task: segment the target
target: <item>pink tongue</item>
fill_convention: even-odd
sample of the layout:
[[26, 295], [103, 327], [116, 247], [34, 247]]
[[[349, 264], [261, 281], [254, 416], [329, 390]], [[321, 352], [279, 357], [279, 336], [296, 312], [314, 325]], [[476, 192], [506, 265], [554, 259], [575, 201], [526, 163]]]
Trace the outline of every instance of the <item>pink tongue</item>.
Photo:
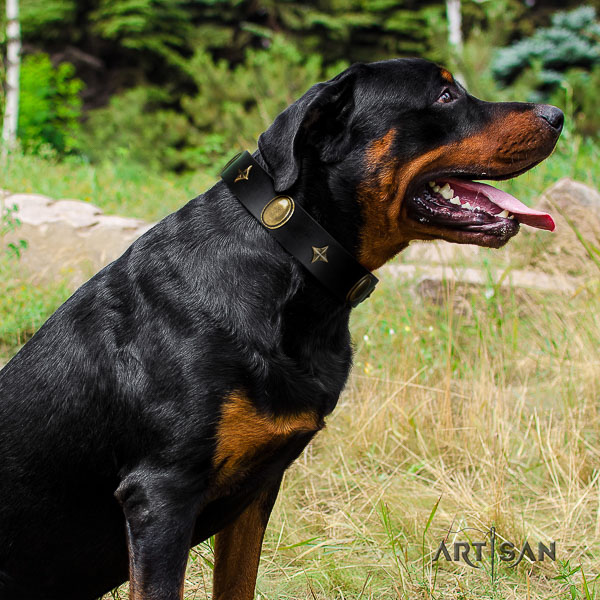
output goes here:
[[455, 179], [445, 179], [455, 191], [460, 195], [460, 189], [468, 190], [472, 193], [481, 194], [487, 198], [502, 209], [504, 209], [515, 215], [519, 222], [533, 227], [553, 231], [555, 228], [555, 224], [550, 214], [534, 210], [528, 207], [513, 196], [490, 185], [481, 183]]

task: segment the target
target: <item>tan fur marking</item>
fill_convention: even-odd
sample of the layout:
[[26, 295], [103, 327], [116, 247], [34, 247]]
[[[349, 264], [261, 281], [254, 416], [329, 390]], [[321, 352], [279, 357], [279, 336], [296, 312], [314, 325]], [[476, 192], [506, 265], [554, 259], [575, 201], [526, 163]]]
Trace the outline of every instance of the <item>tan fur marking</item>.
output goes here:
[[232, 523], [216, 534], [215, 541], [215, 560], [213, 592], [213, 600], [253, 600], [263, 538], [266, 525], [266, 518], [262, 513], [260, 499], [255, 501]]
[[367, 157], [366, 161], [368, 166], [373, 168], [380, 164], [382, 160], [388, 155], [392, 145], [396, 131], [394, 129], [390, 129], [383, 137], [371, 143], [367, 151]]
[[441, 68], [440, 74], [443, 79], [452, 84], [454, 83], [454, 79], [452, 75], [447, 69], [443, 68]]
[[315, 413], [301, 413], [294, 415], [271, 417], [258, 411], [250, 400], [241, 393], [233, 393], [224, 403], [217, 431], [217, 445], [214, 463], [219, 470], [219, 481], [223, 482], [229, 477], [234, 474], [239, 466], [252, 457], [262, 448], [274, 441], [283, 441], [294, 433], [317, 431], [323, 427]]

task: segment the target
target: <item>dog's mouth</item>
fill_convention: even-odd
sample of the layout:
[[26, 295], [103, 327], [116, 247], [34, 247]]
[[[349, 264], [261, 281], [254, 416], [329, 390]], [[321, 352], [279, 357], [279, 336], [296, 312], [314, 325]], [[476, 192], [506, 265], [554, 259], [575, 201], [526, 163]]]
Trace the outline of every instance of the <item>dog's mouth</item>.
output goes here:
[[411, 219], [424, 225], [442, 229], [446, 232], [455, 234], [452, 241], [497, 247], [502, 245], [518, 232], [520, 224], [551, 231], [556, 227], [550, 214], [531, 209], [513, 196], [490, 185], [463, 179], [448, 177], [438, 177], [417, 188], [416, 194], [410, 196], [407, 205], [407, 214]]

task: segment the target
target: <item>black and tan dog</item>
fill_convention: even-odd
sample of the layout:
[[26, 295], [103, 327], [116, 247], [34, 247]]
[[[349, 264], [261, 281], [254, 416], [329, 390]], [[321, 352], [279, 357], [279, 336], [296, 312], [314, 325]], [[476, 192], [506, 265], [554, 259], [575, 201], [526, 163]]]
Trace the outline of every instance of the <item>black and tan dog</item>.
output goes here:
[[[47, 322], [0, 373], [0, 599], [94, 599], [129, 578], [132, 600], [181, 599], [189, 548], [215, 534], [214, 599], [251, 600], [263, 535], [285, 469], [303, 450], [335, 406], [350, 369], [349, 305], [336, 298], [289, 255], [221, 182], [145, 233], [119, 258], [81, 287]], [[369, 270], [378, 268], [414, 240], [438, 239], [499, 248], [518, 232], [519, 222], [551, 229], [551, 216], [532, 211], [510, 196], [470, 179], [506, 179], [526, 171], [549, 155], [562, 129], [563, 113], [551, 106], [514, 103], [486, 103], [468, 95], [447, 71], [422, 59], [405, 59], [353, 66], [329, 82], [318, 84], [283, 112], [260, 138], [254, 158], [269, 174], [277, 191], [285, 191]]]

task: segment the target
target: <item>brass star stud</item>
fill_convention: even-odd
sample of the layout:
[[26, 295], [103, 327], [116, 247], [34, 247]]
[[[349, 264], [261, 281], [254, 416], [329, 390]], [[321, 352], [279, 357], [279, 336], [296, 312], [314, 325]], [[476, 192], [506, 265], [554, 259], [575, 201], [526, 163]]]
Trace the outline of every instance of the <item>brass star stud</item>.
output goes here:
[[238, 169], [238, 176], [234, 179], [234, 183], [240, 181], [249, 179], [249, 173], [253, 165], [249, 165], [245, 170]]
[[318, 261], [328, 262], [327, 255], [328, 246], [320, 248], [312, 247], [313, 255], [311, 263], [314, 263]]

